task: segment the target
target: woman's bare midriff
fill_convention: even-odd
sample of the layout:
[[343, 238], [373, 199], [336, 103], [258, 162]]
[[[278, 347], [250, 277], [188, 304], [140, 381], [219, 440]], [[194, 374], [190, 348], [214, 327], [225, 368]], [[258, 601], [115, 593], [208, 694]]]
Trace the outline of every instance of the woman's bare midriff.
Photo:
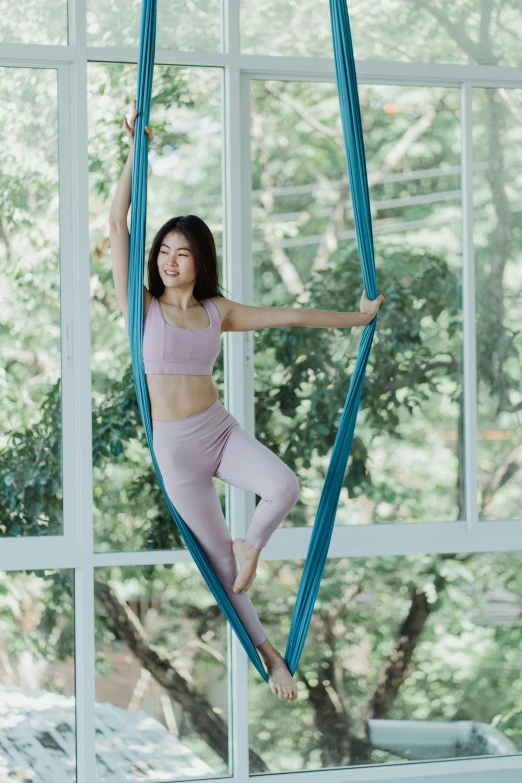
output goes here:
[[194, 415], [210, 407], [219, 397], [218, 393], [211, 376], [159, 374], [150, 374], [146, 376], [151, 406], [151, 419], [156, 420], [172, 420], [179, 419]]
[[[156, 374], [147, 374], [146, 376], [151, 406], [151, 420], [173, 420], [185, 418], [201, 412], [212, 405], [219, 397], [218, 392], [210, 375]], [[144, 287], [144, 322], [151, 303], [151, 296], [148, 290]], [[193, 324], [195, 329], [203, 329], [208, 323]], [[209, 322], [206, 311], [203, 316], [203, 321]], [[216, 304], [219, 310], [221, 306], [219, 299]], [[201, 304], [201, 310], [206, 309]]]

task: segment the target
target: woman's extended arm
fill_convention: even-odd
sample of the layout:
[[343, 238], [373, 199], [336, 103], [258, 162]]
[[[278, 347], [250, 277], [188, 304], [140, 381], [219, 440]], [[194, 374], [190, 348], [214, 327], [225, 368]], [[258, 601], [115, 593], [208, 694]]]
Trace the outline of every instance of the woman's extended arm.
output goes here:
[[109, 216], [110, 225], [116, 227], [123, 226], [127, 229], [127, 218], [131, 200], [132, 167], [133, 163], [134, 145], [131, 143], [129, 155], [114, 195]]
[[[130, 150], [128, 158], [116, 190], [111, 206], [109, 220], [110, 242], [112, 259], [113, 277], [118, 301], [126, 322], [128, 309], [128, 275], [130, 239], [127, 218], [131, 197], [132, 170], [134, 150], [134, 125], [137, 114], [134, 100], [134, 111], [130, 126], [124, 117], [124, 122], [130, 142]], [[149, 142], [153, 139], [153, 135], [149, 128], [145, 126]], [[144, 297], [147, 290], [144, 286]]]
[[295, 324], [299, 326], [337, 328], [343, 328], [366, 325], [374, 318], [368, 314], [361, 312], [333, 311], [318, 309], [313, 309], [304, 307], [295, 309]]
[[368, 300], [364, 289], [360, 304], [360, 312], [348, 312], [306, 308], [265, 307], [244, 305], [221, 297], [217, 301], [222, 311], [222, 331], [248, 331], [266, 328], [300, 326], [342, 328], [366, 325], [372, 321], [386, 295], [380, 293], [375, 300]]
[[[131, 200], [132, 170], [134, 151], [134, 128], [135, 122], [138, 112], [136, 109], [136, 101], [134, 98], [133, 105], [133, 113], [130, 124], [125, 116], [123, 123], [130, 142], [130, 146], [129, 155], [112, 201], [109, 218], [110, 226], [117, 228], [122, 226], [127, 230], [127, 218]], [[148, 126], [144, 126], [144, 129], [147, 134], [149, 144], [153, 139], [153, 134], [151, 130]]]
[[301, 308], [297, 310], [296, 325], [315, 327], [328, 327], [341, 328], [365, 325], [372, 321], [379, 309], [382, 302], [387, 294], [378, 294], [375, 300], [369, 300], [364, 289], [360, 301], [360, 312], [340, 312], [325, 310]]

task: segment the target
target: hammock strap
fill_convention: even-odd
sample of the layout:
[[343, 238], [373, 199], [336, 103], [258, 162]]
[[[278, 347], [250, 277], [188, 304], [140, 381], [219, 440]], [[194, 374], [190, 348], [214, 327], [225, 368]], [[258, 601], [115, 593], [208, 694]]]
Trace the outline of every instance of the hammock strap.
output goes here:
[[[353, 438], [356, 420], [361, 398], [365, 374], [377, 321], [376, 317], [364, 328], [353, 374], [319, 502], [292, 619], [285, 656], [290, 672], [294, 674], [303, 650], [326, 561], [337, 509]], [[377, 291], [370, 206], [365, 155], [353, 48], [346, 0], [330, 0], [330, 9], [336, 77], [349, 177], [357, 240], [365, 289], [370, 300], [377, 298]]]
[[[170, 500], [163, 481], [153, 448], [150, 402], [144, 369], [142, 349], [144, 302], [143, 298], [146, 221], [148, 157], [148, 139], [143, 128], [149, 124], [156, 32], [156, 0], [142, 0], [138, 65], [134, 149], [131, 194], [131, 220], [128, 285], [128, 329], [134, 382], [138, 404], [154, 468], [165, 499], [190, 554], [226, 618], [260, 675], [268, 682], [268, 675], [257, 651], [199, 543]], [[351, 446], [366, 368], [376, 324], [376, 318], [363, 331], [354, 374], [352, 378], [320, 500], [294, 610], [285, 658], [291, 673], [295, 673], [304, 645], [327, 556], [341, 490]], [[355, 69], [346, 0], [330, 0], [330, 5], [336, 73], [358, 244], [365, 287], [369, 298], [374, 299], [377, 295], [366, 167]]]

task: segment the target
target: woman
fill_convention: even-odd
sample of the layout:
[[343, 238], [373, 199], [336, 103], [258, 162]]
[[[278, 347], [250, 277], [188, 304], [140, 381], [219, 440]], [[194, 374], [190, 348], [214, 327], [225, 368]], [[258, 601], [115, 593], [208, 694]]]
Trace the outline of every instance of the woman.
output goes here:
[[[171, 501], [201, 545], [267, 667], [270, 687], [279, 698], [291, 701], [297, 698], [297, 687], [282, 656], [269, 641], [247, 593], [255, 577], [257, 563], [263, 547], [297, 501], [300, 490], [296, 475], [281, 459], [244, 430], [220, 402], [211, 375], [223, 332], [294, 326], [345, 327], [364, 325], [373, 319], [385, 295], [370, 302], [363, 291], [359, 314], [299, 308], [245, 306], [225, 298], [220, 289], [214, 239], [207, 225], [195, 215], [172, 218], [161, 227], [153, 241], [148, 260], [149, 289], [144, 287], [143, 357], [151, 407], [154, 451]], [[130, 153], [110, 210], [110, 237], [114, 279], [118, 300], [127, 323], [127, 304], [129, 237], [127, 215], [130, 204], [135, 119], [138, 114], [135, 101], [130, 125], [124, 117], [124, 126], [130, 140]], [[255, 492], [260, 498], [246, 537], [232, 540], [212, 480], [214, 476], [238, 488]], [[150, 143], [153, 137], [151, 129], [144, 127]]]

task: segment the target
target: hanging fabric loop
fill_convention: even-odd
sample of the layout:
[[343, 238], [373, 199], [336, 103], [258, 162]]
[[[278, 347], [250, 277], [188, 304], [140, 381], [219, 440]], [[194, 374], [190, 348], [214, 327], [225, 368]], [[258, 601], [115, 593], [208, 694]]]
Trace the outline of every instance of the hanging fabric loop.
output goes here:
[[[143, 295], [145, 250], [148, 158], [148, 139], [144, 129], [149, 123], [156, 34], [156, 0], [143, 0], [140, 28], [134, 147], [131, 195], [131, 221], [128, 286], [128, 328], [133, 374], [138, 404], [155, 472], [170, 511], [195, 563], [233, 630], [261, 676], [268, 682], [268, 675], [259, 655], [200, 545], [172, 503], [166, 491], [153, 448], [150, 402], [144, 369], [142, 349], [144, 305]], [[304, 646], [327, 557], [337, 509], [353, 437], [366, 369], [376, 325], [375, 319], [364, 328], [354, 371], [320, 499], [294, 610], [285, 656], [290, 672], [294, 675]], [[357, 237], [364, 285], [369, 299], [376, 299], [377, 293], [368, 187], [355, 66], [346, 0], [329, 0], [337, 84]]]

